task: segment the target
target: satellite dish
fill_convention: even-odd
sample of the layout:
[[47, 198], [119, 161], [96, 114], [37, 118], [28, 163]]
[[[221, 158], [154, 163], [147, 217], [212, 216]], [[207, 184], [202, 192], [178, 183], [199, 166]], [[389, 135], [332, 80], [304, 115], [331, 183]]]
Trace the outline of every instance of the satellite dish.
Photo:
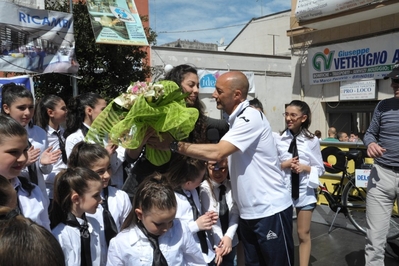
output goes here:
[[219, 45], [222, 46], [224, 45], [225, 38], [223, 37], [221, 37], [219, 41]]

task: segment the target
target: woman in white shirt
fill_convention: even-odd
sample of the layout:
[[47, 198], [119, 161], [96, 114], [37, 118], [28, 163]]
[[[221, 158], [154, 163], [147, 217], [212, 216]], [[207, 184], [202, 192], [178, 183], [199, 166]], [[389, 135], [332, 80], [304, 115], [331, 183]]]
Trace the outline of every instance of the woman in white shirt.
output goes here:
[[274, 134], [282, 170], [284, 171], [286, 184], [291, 191], [294, 206], [297, 213], [297, 229], [299, 241], [299, 252], [300, 266], [307, 266], [309, 262], [311, 247], [310, 229], [312, 213], [315, 207], [317, 201], [315, 191], [319, 184], [319, 177], [324, 173], [324, 169], [319, 140], [308, 129], [311, 123], [311, 112], [309, 107], [304, 101], [294, 100], [286, 108], [284, 115], [287, 128], [280, 134]]

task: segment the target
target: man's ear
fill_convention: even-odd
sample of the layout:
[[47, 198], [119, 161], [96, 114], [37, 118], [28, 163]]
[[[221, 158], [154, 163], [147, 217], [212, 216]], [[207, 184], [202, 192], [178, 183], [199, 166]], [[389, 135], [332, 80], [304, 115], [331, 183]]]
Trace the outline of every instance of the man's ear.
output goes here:
[[142, 210], [138, 208], [135, 209], [136, 216], [137, 216], [139, 220], [142, 220], [143, 216]]

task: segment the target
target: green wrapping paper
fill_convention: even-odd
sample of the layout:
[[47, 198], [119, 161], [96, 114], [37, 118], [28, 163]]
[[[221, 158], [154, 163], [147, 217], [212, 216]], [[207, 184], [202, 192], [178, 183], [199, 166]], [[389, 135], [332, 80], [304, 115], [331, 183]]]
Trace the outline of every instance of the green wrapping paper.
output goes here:
[[[148, 127], [154, 128], [157, 134], [164, 132], [168, 132], [177, 140], [181, 140], [187, 138], [194, 127], [199, 115], [197, 108], [187, 108], [184, 98], [188, 96], [182, 93], [178, 85], [171, 81], [160, 81], [155, 84], [162, 84], [164, 88], [164, 94], [157, 99], [153, 99], [146, 97], [142, 94], [137, 97], [129, 110], [122, 107], [113, 100], [108, 105], [99, 115], [92, 124], [85, 140], [89, 142], [94, 142], [105, 146], [109, 141], [115, 144], [128, 149], [137, 149], [143, 140]], [[147, 147], [146, 150], [146, 158], [153, 164], [158, 166], [166, 163], [170, 160], [171, 152], [157, 150]]]

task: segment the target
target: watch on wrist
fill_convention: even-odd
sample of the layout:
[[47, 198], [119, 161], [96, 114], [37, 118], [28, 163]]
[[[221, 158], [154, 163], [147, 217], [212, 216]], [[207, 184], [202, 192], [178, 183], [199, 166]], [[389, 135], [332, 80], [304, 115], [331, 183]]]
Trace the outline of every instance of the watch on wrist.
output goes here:
[[179, 149], [178, 142], [176, 139], [174, 142], [173, 140], [170, 144], [170, 149], [173, 153], [178, 152], [178, 147]]

